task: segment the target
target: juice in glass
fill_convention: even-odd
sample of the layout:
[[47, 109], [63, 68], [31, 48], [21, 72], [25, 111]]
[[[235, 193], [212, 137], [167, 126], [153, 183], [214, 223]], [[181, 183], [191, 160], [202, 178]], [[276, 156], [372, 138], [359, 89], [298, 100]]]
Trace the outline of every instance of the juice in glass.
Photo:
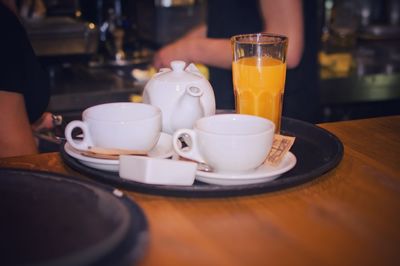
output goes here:
[[244, 57], [233, 62], [232, 68], [236, 108], [236, 112], [242, 114], [247, 114], [260, 116], [268, 119], [274, 122], [276, 127], [275, 132], [279, 133], [285, 82], [286, 70], [286, 63], [282, 62], [281, 60], [266, 56], [258, 57]]

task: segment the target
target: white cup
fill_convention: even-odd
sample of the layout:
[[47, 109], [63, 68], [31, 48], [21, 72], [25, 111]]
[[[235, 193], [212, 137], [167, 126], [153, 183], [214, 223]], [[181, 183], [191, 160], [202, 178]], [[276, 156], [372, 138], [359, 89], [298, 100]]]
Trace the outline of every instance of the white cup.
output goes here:
[[[250, 115], [236, 114], [220, 114], [206, 117], [199, 119], [195, 124], [193, 129], [180, 129], [175, 132], [173, 136], [173, 143], [174, 149], [179, 156], [204, 163], [212, 167], [215, 172], [238, 173], [244, 173], [254, 170], [262, 164], [266, 158], [272, 146], [275, 126], [273, 122], [264, 118]], [[180, 138], [189, 139], [187, 147], [182, 147]]]
[[[157, 143], [161, 133], [161, 112], [159, 108], [148, 104], [124, 102], [118, 103], [110, 103], [93, 106], [85, 110], [82, 115], [83, 121], [77, 120], [72, 121], [66, 126], [65, 133], [65, 137], [72, 147], [79, 150], [87, 150], [91, 147], [97, 147], [113, 149], [138, 150], [149, 152]], [[83, 139], [79, 140], [73, 139], [72, 133], [75, 128], [81, 128], [83, 135]]]

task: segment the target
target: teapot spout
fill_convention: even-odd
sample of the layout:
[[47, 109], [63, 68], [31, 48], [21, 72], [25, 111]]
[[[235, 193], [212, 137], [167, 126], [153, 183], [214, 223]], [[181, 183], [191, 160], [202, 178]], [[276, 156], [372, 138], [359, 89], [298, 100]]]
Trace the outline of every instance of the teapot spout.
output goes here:
[[172, 120], [171, 123], [172, 128], [174, 131], [181, 128], [193, 128], [194, 123], [200, 118], [204, 116], [204, 112], [203, 107], [200, 101], [200, 97], [203, 95], [203, 91], [200, 88], [193, 86], [187, 88], [185, 92], [181, 97], [178, 102], [171, 117]]

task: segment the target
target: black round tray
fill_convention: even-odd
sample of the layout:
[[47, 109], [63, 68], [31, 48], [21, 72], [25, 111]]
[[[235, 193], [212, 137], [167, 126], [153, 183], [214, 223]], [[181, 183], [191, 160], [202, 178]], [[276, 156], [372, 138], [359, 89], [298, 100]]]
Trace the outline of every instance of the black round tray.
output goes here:
[[65, 163], [73, 169], [94, 179], [114, 186], [133, 191], [160, 195], [190, 197], [214, 197], [237, 196], [269, 192], [291, 187], [298, 185], [311, 180], [323, 174], [338, 165], [342, 158], [343, 154], [343, 146], [340, 140], [334, 135], [326, 130], [312, 124], [297, 120], [283, 117], [282, 124], [281, 134], [286, 135], [295, 136], [296, 140], [290, 151], [297, 157], [297, 163], [295, 167], [277, 179], [264, 183], [243, 185], [229, 186], [213, 185], [204, 183], [197, 181], [191, 186], [156, 185], [141, 183], [120, 178], [118, 173], [109, 172], [95, 169], [86, 166], [67, 154], [62, 144], [60, 150], [61, 156]]
[[60, 266], [79, 265], [131, 265], [141, 258], [148, 243], [148, 228], [147, 221], [141, 208], [119, 190], [90, 180], [47, 172], [2, 168], [0, 172], [0, 193], [2, 197], [0, 208], [3, 214], [0, 227], [2, 258], [3, 265], [56, 265]]

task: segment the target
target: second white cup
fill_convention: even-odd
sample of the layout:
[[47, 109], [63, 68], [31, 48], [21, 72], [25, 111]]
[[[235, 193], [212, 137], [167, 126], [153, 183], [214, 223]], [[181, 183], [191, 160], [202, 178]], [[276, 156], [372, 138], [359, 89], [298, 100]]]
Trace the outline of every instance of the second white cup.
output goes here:
[[[157, 143], [161, 133], [161, 112], [159, 108], [148, 104], [124, 102], [118, 103], [110, 103], [93, 106], [85, 110], [82, 115], [83, 121], [78, 120], [72, 121], [66, 126], [65, 133], [65, 137], [72, 147], [79, 150], [88, 150], [90, 146], [113, 149], [135, 150], [142, 151], [150, 151]], [[72, 137], [72, 133], [75, 128], [80, 128], [83, 133], [83, 140], [77, 140]]]
[[[260, 166], [265, 160], [272, 146], [275, 126], [272, 121], [259, 117], [250, 115], [232, 114], [222, 114], [201, 118], [196, 122], [193, 129], [181, 129], [176, 131], [173, 136], [173, 146], [177, 154], [185, 158], [208, 164], [215, 172], [238, 173], [243, 173], [251, 171]], [[189, 139], [189, 147], [182, 148], [180, 139], [183, 138]]]

